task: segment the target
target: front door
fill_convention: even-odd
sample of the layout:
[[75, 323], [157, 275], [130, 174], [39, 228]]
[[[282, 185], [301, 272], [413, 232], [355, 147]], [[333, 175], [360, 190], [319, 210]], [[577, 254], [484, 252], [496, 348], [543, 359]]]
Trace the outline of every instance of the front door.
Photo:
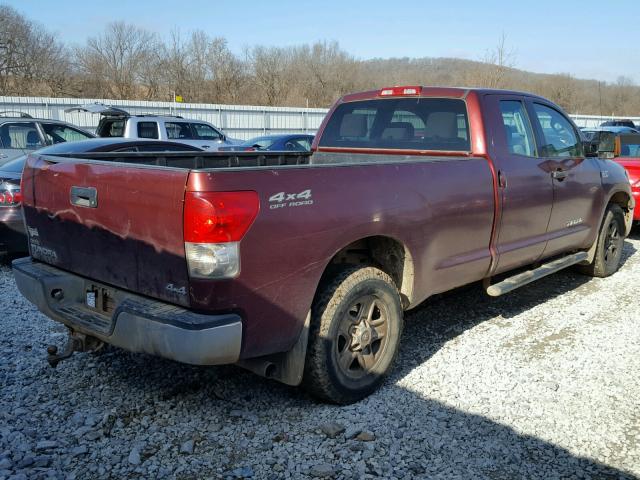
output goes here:
[[491, 139], [493, 153], [492, 157], [497, 169], [500, 200], [500, 215], [496, 245], [498, 260], [494, 268], [493, 274], [502, 272], [534, 262], [540, 258], [546, 246], [546, 235], [553, 204], [553, 186], [551, 177], [545, 169], [545, 159], [539, 157], [529, 113], [523, 96], [493, 95], [488, 98], [489, 116], [494, 133]]
[[597, 158], [585, 158], [581, 139], [573, 123], [560, 111], [548, 104], [536, 100], [529, 104], [541, 156], [545, 161], [547, 170], [553, 184], [553, 206], [547, 234], [548, 242], [543, 255], [547, 257], [575, 249], [586, 249], [593, 243], [599, 224], [604, 200], [601, 185], [601, 172]]

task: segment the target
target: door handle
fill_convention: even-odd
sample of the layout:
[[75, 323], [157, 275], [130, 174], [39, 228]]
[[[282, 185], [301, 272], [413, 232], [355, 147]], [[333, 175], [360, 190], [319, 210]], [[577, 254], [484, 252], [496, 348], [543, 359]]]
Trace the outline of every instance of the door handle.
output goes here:
[[552, 178], [553, 178], [559, 181], [563, 181], [568, 175], [569, 174], [565, 171], [561, 170], [556, 170], [551, 173]]
[[8, 155], [3, 153], [0, 153], [0, 159], [8, 158]]
[[95, 187], [82, 187], [72, 186], [70, 192], [70, 203], [77, 206], [91, 208], [97, 208], [97, 191]]
[[210, 148], [210, 145], [201, 145], [202, 148], [206, 149]]
[[506, 188], [507, 184], [507, 181], [506, 176], [503, 172], [499, 170], [498, 173], [498, 183], [500, 188]]

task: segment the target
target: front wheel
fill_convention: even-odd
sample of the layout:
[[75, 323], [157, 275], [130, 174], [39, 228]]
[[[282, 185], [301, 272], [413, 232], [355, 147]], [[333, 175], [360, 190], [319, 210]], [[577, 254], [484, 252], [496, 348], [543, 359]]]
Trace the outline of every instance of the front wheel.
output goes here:
[[308, 391], [323, 400], [341, 404], [349, 404], [364, 398], [380, 386], [391, 369], [397, 353], [403, 322], [403, 313], [398, 291], [390, 276], [375, 267], [346, 267], [324, 285], [318, 293], [312, 307], [311, 331], [305, 367], [304, 384]]
[[579, 270], [586, 275], [597, 277], [606, 277], [611, 275], [619, 269], [620, 265], [624, 241], [625, 223], [623, 209], [618, 205], [612, 204], [607, 207], [598, 236], [595, 257], [591, 264], [579, 267]]

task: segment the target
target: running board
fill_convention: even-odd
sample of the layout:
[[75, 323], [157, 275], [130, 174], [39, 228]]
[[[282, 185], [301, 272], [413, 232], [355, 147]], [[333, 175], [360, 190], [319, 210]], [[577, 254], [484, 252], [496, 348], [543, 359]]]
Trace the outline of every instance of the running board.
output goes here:
[[538, 268], [520, 273], [493, 285], [486, 285], [486, 293], [491, 296], [496, 297], [502, 295], [532, 282], [571, 266], [584, 261], [588, 259], [588, 252], [579, 252], [552, 261], [542, 265]]

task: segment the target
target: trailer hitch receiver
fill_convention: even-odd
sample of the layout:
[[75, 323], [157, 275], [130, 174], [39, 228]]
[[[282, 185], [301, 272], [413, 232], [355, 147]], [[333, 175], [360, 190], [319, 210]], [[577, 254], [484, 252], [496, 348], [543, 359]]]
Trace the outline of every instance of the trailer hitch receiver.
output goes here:
[[55, 368], [61, 361], [71, 357], [74, 352], [96, 352], [100, 350], [104, 347], [104, 343], [100, 340], [94, 337], [89, 336], [77, 332], [69, 331], [67, 342], [62, 353], [58, 353], [58, 347], [55, 345], [49, 345], [47, 348], [47, 360], [51, 367]]

